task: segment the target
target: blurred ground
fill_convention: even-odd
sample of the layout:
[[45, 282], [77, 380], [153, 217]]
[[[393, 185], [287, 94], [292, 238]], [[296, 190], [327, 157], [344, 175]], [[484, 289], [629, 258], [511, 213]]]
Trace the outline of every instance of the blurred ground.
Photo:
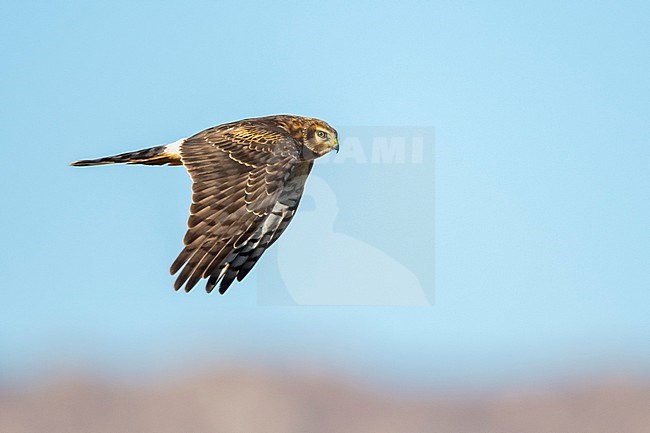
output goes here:
[[48, 432], [52, 433], [155, 432], [227, 433], [288, 432], [353, 432], [520, 433], [647, 433], [650, 429], [650, 384], [624, 380], [602, 380], [598, 383], [564, 385], [553, 388], [501, 391], [491, 393], [391, 395], [390, 391], [318, 376], [300, 376], [233, 371], [182, 379], [170, 379], [136, 385], [67, 377], [28, 387], [13, 387], [0, 390], [0, 431], [6, 433]]

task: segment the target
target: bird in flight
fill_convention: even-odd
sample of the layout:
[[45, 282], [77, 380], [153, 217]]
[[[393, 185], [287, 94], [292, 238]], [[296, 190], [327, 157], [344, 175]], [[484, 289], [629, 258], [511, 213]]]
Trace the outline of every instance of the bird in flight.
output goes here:
[[266, 249], [276, 241], [293, 218], [303, 193], [305, 182], [315, 159], [339, 148], [337, 131], [320, 119], [288, 115], [278, 115], [242, 120], [211, 127], [190, 137], [169, 144], [97, 159], [74, 161], [71, 166], [93, 166], [119, 163], [153, 165], [184, 165], [192, 180], [192, 200], [183, 249], [171, 266], [170, 271], [173, 276], [180, 271], [174, 284], [175, 291], [183, 287], [188, 292], [202, 279], [207, 279], [206, 290], [209, 294], [219, 283], [219, 292], [223, 295], [236, 278], [239, 282], [247, 275]]

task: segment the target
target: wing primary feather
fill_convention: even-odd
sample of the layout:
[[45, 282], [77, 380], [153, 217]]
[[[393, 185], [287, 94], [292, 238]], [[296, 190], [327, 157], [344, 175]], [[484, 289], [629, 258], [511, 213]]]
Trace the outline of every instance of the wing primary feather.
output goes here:
[[222, 295], [226, 292], [235, 279], [235, 278], [237, 274], [237, 270], [233, 268], [228, 267], [226, 272], [219, 286], [219, 293]]
[[216, 274], [211, 275], [207, 283], [206, 284], [206, 291], [207, 293], [211, 293], [214, 288], [219, 282], [224, 275], [228, 268], [228, 264], [225, 265], [220, 271], [219, 273], [214, 273]]

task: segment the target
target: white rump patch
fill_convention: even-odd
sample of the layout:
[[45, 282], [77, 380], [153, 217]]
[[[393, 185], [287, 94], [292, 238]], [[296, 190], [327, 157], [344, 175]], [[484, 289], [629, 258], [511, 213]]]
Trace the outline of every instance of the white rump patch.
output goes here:
[[176, 141], [172, 143], [165, 145], [165, 153], [172, 155], [177, 156], [180, 158], [180, 148], [183, 143], [187, 140], [187, 138], [183, 138]]

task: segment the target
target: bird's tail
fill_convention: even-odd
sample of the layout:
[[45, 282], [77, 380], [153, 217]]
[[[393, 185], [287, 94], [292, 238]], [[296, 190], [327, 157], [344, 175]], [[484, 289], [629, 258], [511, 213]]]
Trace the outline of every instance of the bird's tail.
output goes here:
[[178, 146], [172, 147], [175, 143], [171, 145], [164, 145], [136, 151], [96, 159], [80, 160], [70, 163], [71, 166], [89, 166], [113, 164], [123, 163], [128, 164], [161, 165], [169, 164], [170, 165], [178, 165], [182, 164], [178, 150]]

